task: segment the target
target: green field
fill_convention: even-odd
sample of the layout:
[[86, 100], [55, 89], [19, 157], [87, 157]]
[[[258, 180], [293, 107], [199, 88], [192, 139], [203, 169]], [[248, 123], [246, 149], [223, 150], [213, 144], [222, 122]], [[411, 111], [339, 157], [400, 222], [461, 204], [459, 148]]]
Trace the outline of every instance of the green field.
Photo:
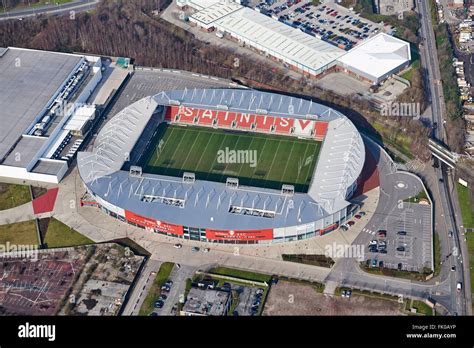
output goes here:
[[[467, 233], [466, 236], [468, 250], [469, 258], [470, 279], [471, 285], [471, 297], [473, 301], [474, 299], [474, 233]], [[474, 310], [474, 303], [472, 303], [473, 312]]]
[[227, 177], [237, 177], [241, 185], [280, 189], [282, 184], [294, 185], [296, 191], [301, 192], [307, 191], [318, 157], [322, 142], [285, 136], [259, 134], [198, 127], [186, 127], [161, 124], [159, 129], [142, 163], [144, 172], [148, 173], [181, 177], [185, 171], [195, 173], [196, 179], [220, 182], [226, 182]]
[[0, 210], [5, 210], [13, 208], [27, 203], [31, 201], [31, 195], [28, 186], [11, 184], [0, 183]]
[[35, 221], [25, 221], [27, 222], [22, 222], [5, 225], [0, 226], [0, 245], [5, 247], [9, 244], [10, 245], [33, 245], [37, 246], [39, 244], [37, 236]]
[[48, 227], [44, 241], [48, 248], [53, 248], [74, 246], [81, 245], [94, 244], [94, 242], [88, 238], [57, 220], [52, 218], [49, 223]]
[[462, 216], [463, 224], [465, 228], [474, 228], [474, 215], [472, 207], [472, 201], [470, 196], [470, 192], [468, 188], [458, 183], [457, 186], [458, 197]]

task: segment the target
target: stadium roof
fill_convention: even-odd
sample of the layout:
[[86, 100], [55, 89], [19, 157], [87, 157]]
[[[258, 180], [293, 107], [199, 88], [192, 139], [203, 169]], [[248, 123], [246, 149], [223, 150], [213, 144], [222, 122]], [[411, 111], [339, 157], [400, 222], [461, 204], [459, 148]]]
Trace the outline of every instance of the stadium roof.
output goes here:
[[81, 56], [59, 53], [16, 48], [8, 48], [0, 58], [0, 119], [1, 123], [0, 132], [0, 162], [23, 134], [47, 106], [47, 104], [71, 74], [82, 58]]
[[[354, 183], [361, 172], [364, 164], [365, 151], [362, 139], [355, 127], [345, 116], [330, 108], [303, 99], [252, 90], [222, 89], [191, 89], [178, 91], [167, 91], [141, 100], [124, 109], [110, 120], [99, 133], [92, 152], [79, 152], [78, 165], [81, 177], [92, 192], [111, 204], [147, 217], [187, 226], [216, 229], [233, 229], [237, 226], [243, 230], [274, 228], [310, 223], [341, 210], [349, 204], [346, 200], [347, 190]], [[145, 174], [140, 177], [131, 176], [128, 171], [121, 170], [127, 158], [142, 135], [158, 105], [175, 105], [177, 104], [209, 109], [225, 106], [229, 111], [258, 113], [264, 109], [271, 115], [285, 117], [312, 118], [316, 115], [321, 119], [329, 122], [328, 131], [308, 193], [296, 193], [292, 196], [282, 195], [279, 190], [250, 187], [228, 188], [224, 183], [196, 180], [193, 184], [183, 183], [182, 178], [159, 175]], [[230, 205], [275, 212], [274, 218], [255, 216], [244, 217], [243, 215], [229, 212]], [[162, 202], [144, 200], [144, 195], [184, 201], [184, 208]]]
[[228, 32], [252, 42], [270, 52], [277, 57], [283, 57], [289, 61], [293, 61], [302, 66], [316, 71], [332, 63], [338, 58], [343, 55], [345, 51], [337, 47], [323, 41], [311, 35], [306, 34], [301, 31], [251, 9], [245, 7], [216, 21], [216, 26], [219, 30]]
[[153, 97], [156, 102], [161, 105], [178, 105], [203, 108], [214, 110], [224, 110], [244, 113], [263, 114], [284, 117], [319, 119], [329, 121], [342, 117], [342, 115], [334, 110], [323, 105], [299, 98], [281, 94], [269, 93], [248, 89], [229, 89], [191, 89], [168, 91], [161, 92]]
[[368, 75], [378, 79], [411, 60], [410, 45], [409, 43], [384, 33], [380, 33], [363, 42], [338, 59], [338, 61], [344, 65], [355, 69]]

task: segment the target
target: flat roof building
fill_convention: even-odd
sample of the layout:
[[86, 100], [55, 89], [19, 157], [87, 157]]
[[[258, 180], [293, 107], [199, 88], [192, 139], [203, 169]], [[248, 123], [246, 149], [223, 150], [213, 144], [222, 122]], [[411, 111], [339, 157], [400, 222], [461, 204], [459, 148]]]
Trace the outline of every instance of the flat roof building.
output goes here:
[[51, 183], [58, 183], [68, 170], [68, 162], [52, 155], [58, 154], [62, 143], [59, 139], [63, 135], [62, 141], [68, 137], [63, 128], [71, 115], [61, 107], [67, 103], [84, 103], [102, 78], [101, 69], [101, 58], [88, 56], [10, 47], [0, 49], [0, 126], [0, 177]]
[[306, 33], [288, 23], [281, 22], [256, 11], [233, 2], [202, 2], [200, 6], [190, 6], [197, 10], [190, 18], [190, 22], [206, 30], [217, 30], [219, 38], [225, 36], [254, 49], [295, 69], [311, 76], [318, 76], [334, 67], [375, 84], [380, 82], [409, 65], [411, 57], [409, 43], [384, 33], [380, 33], [360, 44], [348, 52], [312, 35]]
[[411, 57], [410, 44], [407, 42], [384, 33], [380, 33], [355, 47], [346, 54], [338, 59], [338, 65], [344, 71], [355, 75], [359, 78], [364, 79], [376, 84], [382, 81], [406, 67], [410, 64]]
[[53, 97], [83, 60], [82, 56], [51, 52], [31, 50], [19, 48], [8, 48], [0, 58], [0, 118], [2, 126], [0, 128], [0, 162], [4, 160], [10, 150], [28, 129], [41, 115], [52, 101]]
[[238, 11], [236, 11], [216, 21], [215, 24], [216, 29], [228, 34], [233, 38], [298, 69], [302, 72], [316, 76], [322, 73], [329, 68], [335, 65], [335, 61], [345, 53], [345, 51], [313, 36], [306, 34], [299, 30], [265, 15], [257, 12], [249, 8], [243, 7]]

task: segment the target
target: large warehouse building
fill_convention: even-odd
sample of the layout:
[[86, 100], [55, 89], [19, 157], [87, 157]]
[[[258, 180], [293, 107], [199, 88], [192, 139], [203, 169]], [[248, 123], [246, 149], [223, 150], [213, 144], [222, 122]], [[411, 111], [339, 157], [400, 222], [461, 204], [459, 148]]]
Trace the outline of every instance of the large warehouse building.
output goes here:
[[[348, 203], [354, 192], [365, 161], [365, 147], [359, 132], [345, 116], [328, 107], [305, 100], [288, 96], [243, 89], [190, 89], [167, 91], [140, 100], [127, 107], [111, 118], [99, 133], [91, 152], [79, 152], [78, 157], [78, 168], [89, 196], [83, 199], [82, 204], [99, 206], [104, 212], [123, 221], [149, 231], [192, 240], [226, 243], [266, 243], [299, 240], [326, 233], [338, 227], [340, 223], [352, 215], [356, 207]], [[253, 179], [246, 181], [242, 171], [233, 170], [244, 166], [220, 165], [216, 159], [218, 151], [229, 138], [234, 149], [248, 141], [249, 148], [259, 148], [261, 167], [245, 166]], [[270, 147], [272, 142], [289, 146], [299, 143], [306, 147], [302, 157], [293, 151], [281, 153], [285, 160], [275, 163], [279, 149]], [[272, 173], [285, 178], [276, 183], [254, 179]], [[293, 185], [302, 170], [310, 170], [304, 186]], [[142, 161], [151, 150], [156, 156], [151, 167], [153, 171]], [[308, 150], [315, 144], [320, 149], [314, 157], [308, 156]], [[172, 169], [184, 159], [182, 172]], [[194, 148], [205, 149], [197, 156], [192, 155]], [[205, 132], [204, 137], [193, 136], [191, 132]], [[172, 137], [163, 136], [163, 130], [173, 132]], [[208, 160], [209, 166], [201, 166]]]
[[279, 61], [307, 75], [316, 77], [334, 68], [375, 84], [384, 80], [408, 66], [411, 59], [409, 43], [384, 33], [380, 33], [356, 46], [348, 52], [329, 43], [315, 36], [307, 34], [300, 30], [256, 11], [233, 2], [223, 2], [216, 0], [209, 0], [202, 2], [195, 0], [188, 0], [185, 5], [197, 11], [188, 18], [191, 23], [207, 31], [215, 30], [223, 36], [252, 48], [267, 56]]
[[59, 148], [63, 150], [73, 138], [68, 129], [68, 125], [75, 112], [75, 108], [66, 108], [71, 101], [77, 104], [85, 103], [101, 79], [101, 58], [17, 48], [0, 48], [0, 120], [2, 125], [0, 129], [0, 177], [51, 183], [58, 183], [68, 170], [68, 160], [61, 159]]
[[410, 64], [411, 58], [410, 45], [406, 42], [389, 35], [381, 33], [360, 44], [343, 56], [338, 59], [338, 68], [361, 79], [369, 81], [374, 84], [381, 82], [402, 69], [406, 68]]

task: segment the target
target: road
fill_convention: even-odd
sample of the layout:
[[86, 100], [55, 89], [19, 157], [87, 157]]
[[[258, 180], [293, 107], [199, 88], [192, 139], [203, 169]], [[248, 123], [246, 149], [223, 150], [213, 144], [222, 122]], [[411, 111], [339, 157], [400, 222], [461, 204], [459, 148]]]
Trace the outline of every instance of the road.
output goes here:
[[53, 15], [57, 15], [70, 14], [72, 11], [77, 12], [81, 12], [90, 10], [95, 8], [100, 1], [101, 0], [77, 0], [70, 3], [63, 4], [59, 5], [51, 5], [33, 8], [24, 9], [7, 12], [0, 14], [0, 20], [9, 20], [14, 19], [21, 20], [26, 18], [30, 18], [45, 14]]
[[[457, 203], [453, 198], [453, 191], [448, 189], [448, 182], [454, 187], [453, 177], [443, 165], [433, 169], [437, 177], [437, 190], [432, 191], [440, 193], [434, 199], [436, 209], [440, 211], [443, 222], [438, 224], [437, 230], [440, 237], [440, 242], [448, 244], [454, 257], [450, 259], [450, 263], [443, 266], [455, 265], [457, 270], [449, 275], [452, 294], [451, 303], [452, 314], [472, 314], [470, 282], [468, 263], [467, 245], [461, 237], [456, 222], [456, 216], [459, 210]], [[420, 50], [422, 57], [422, 64], [426, 71], [426, 78], [430, 88], [430, 96], [432, 116], [432, 124], [437, 124], [433, 132], [433, 137], [446, 143], [446, 134], [444, 126], [444, 118], [446, 114], [446, 107], [442, 88], [441, 77], [432, 20], [428, 1], [417, 0], [417, 7], [421, 20], [421, 28], [420, 33], [423, 44]], [[457, 282], [462, 282], [464, 291], [459, 295], [455, 291]], [[448, 237], [449, 230], [453, 232], [453, 238]]]

